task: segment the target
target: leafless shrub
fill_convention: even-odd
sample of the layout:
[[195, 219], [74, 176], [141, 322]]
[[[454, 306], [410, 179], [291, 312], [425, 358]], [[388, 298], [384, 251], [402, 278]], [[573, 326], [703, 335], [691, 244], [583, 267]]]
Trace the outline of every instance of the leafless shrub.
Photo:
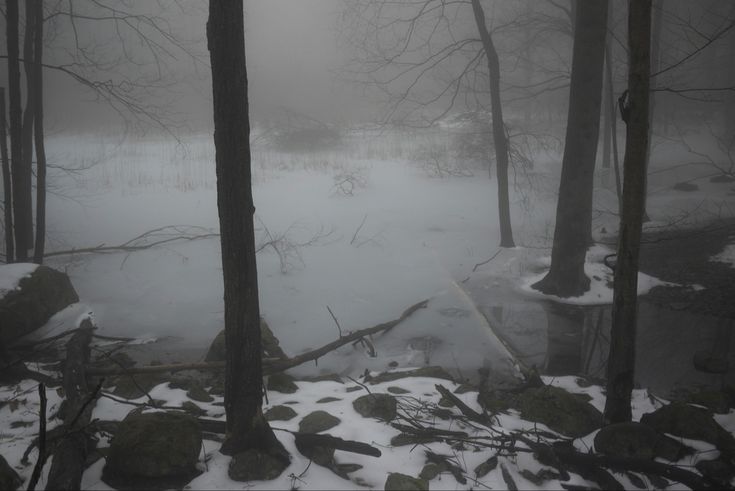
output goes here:
[[344, 169], [333, 177], [334, 184], [332, 188], [332, 195], [354, 196], [356, 190], [366, 188], [368, 183], [367, 170], [363, 167], [356, 167], [358, 168]]
[[269, 249], [276, 253], [279, 259], [281, 273], [285, 274], [295, 268], [303, 267], [304, 263], [300, 252], [301, 248], [311, 246], [324, 244], [334, 233], [333, 229], [322, 226], [315, 232], [309, 235], [306, 239], [301, 241], [297, 240], [293, 237], [295, 233], [298, 223], [291, 224], [285, 231], [278, 233], [273, 233], [260, 218], [256, 216], [256, 233], [260, 233], [260, 238], [256, 246], [256, 253]]
[[[451, 162], [455, 160], [451, 157], [449, 152], [444, 149], [436, 147], [430, 147], [423, 152], [421, 159], [422, 167], [428, 176], [434, 178], [457, 177], [474, 177], [472, 170], [463, 165]], [[459, 159], [454, 162], [464, 162]]]

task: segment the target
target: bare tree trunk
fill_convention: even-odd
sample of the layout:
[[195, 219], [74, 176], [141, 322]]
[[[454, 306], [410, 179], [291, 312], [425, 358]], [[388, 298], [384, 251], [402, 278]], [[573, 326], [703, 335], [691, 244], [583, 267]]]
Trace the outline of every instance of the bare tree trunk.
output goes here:
[[46, 207], [46, 159], [44, 137], [43, 114], [43, 83], [42, 66], [43, 44], [43, 0], [31, 0], [32, 12], [26, 14], [35, 16], [33, 75], [33, 95], [35, 112], [34, 117], [34, 136], [36, 155], [36, 228], [34, 252], [34, 262], [42, 264], [45, 250]]
[[218, 211], [220, 224], [224, 291], [226, 357], [225, 384], [225, 406], [227, 421], [227, 434], [221, 449], [222, 453], [232, 455], [249, 449], [259, 449], [288, 461], [288, 454], [278, 440], [262, 414], [262, 369], [259, 303], [253, 216], [255, 211], [251, 186], [251, 163], [247, 90], [248, 85], [245, 56], [242, 0], [210, 0], [207, 29], [208, 43], [211, 59], [214, 112]]
[[7, 144], [6, 111], [5, 94], [5, 88], [0, 87], [0, 159], [2, 167], [4, 202], [5, 250], [6, 248], [6, 263], [10, 263], [14, 261], [14, 233], [12, 209], [12, 190], [10, 166]]
[[14, 233], [16, 244], [15, 251], [17, 260], [22, 262], [28, 260], [28, 250], [31, 246], [28, 241], [27, 218], [25, 211], [30, 203], [23, 196], [25, 188], [24, 177], [25, 170], [24, 166], [22, 136], [22, 121], [19, 60], [19, 27], [18, 0], [6, 0], [6, 12], [8, 63], [8, 77], [9, 121], [11, 156], [11, 167]]
[[[609, 123], [611, 142], [616, 193], [619, 211], [622, 203], [622, 190], [618, 151], [617, 130], [617, 107], [615, 103], [613, 73], [613, 47], [611, 41], [612, 37], [609, 30], [606, 37], [605, 54], [605, 76], [607, 84], [605, 95], [606, 105], [607, 110], [604, 116]], [[612, 7], [614, 3], [610, 2], [608, 12], [608, 24], [611, 21], [613, 12]]]
[[594, 170], [599, 136], [603, 70], [608, 4], [607, 0], [585, 0], [576, 4], [575, 29], [568, 119], [560, 185], [556, 214], [556, 222], [550, 272], [533, 286], [541, 292], [562, 297], [578, 296], [588, 290], [590, 282], [584, 271], [586, 252], [590, 242]]
[[607, 371], [607, 394], [604, 416], [608, 423], [631, 421], [631, 394], [634, 382], [637, 309], [637, 281], [641, 233], [645, 206], [646, 182], [646, 163], [649, 133], [649, 113], [651, 14], [651, 0], [637, 0], [629, 3], [628, 33], [629, 43], [629, 87], [628, 105], [623, 107], [623, 118], [627, 126], [626, 150], [624, 160], [624, 176], [623, 201], [614, 282], [614, 295], [612, 311], [611, 343]]
[[26, 20], [24, 36], [23, 60], [26, 82], [26, 106], [23, 114], [22, 139], [22, 155], [23, 159], [22, 176], [22, 188], [14, 190], [23, 202], [21, 210], [23, 217], [22, 221], [16, 220], [16, 238], [23, 232], [28, 250], [32, 245], [34, 240], [33, 233], [32, 186], [33, 142], [33, 130], [35, 111], [35, 103], [33, 55], [34, 42], [35, 18], [32, 14], [34, 0], [25, 0], [25, 14]]
[[484, 10], [478, 0], [472, 0], [473, 12], [486, 56], [489, 72], [493, 136], [496, 159], [496, 167], [498, 191], [498, 206], [501, 238], [500, 247], [515, 247], [513, 238], [510, 214], [508, 179], [509, 156], [507, 139], [503, 117], [500, 95], [500, 72], [498, 56], [491, 36], [486, 27]]

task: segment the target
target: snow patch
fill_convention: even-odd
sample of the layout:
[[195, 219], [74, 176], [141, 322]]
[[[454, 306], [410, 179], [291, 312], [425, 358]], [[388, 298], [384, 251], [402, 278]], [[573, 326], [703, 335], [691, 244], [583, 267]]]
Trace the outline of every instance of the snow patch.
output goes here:
[[28, 277], [35, 271], [38, 265], [33, 263], [14, 263], [0, 266], [0, 298], [2, 298], [9, 292], [18, 289], [18, 286], [21, 279]]

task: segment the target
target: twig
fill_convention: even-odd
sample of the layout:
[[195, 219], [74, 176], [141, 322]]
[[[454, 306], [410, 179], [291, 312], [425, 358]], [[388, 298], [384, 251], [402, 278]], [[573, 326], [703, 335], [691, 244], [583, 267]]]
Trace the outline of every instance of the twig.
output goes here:
[[338, 329], [339, 337], [342, 338], [342, 330], [340, 325], [336, 317], [329, 306], [327, 305], [326, 307], [331, 316], [335, 323]]
[[355, 231], [350, 242], [352, 246], [355, 242], [357, 238], [360, 231], [364, 225], [366, 221], [368, 215], [366, 214], [365, 214], [360, 224], [356, 230]]
[[29, 491], [34, 491], [36, 485], [39, 479], [46, 460], [46, 408], [47, 402], [44, 383], [40, 383], [38, 386], [38, 391], [40, 400], [39, 417], [38, 456], [27, 489]]

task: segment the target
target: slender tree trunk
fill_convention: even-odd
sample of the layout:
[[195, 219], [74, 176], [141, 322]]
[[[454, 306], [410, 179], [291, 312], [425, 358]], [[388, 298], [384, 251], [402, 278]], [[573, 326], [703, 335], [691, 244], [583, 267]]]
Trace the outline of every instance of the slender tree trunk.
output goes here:
[[[609, 30], [606, 37], [605, 54], [605, 68], [606, 88], [605, 97], [607, 110], [605, 116], [606, 120], [609, 121], [610, 132], [613, 163], [613, 169], [615, 181], [615, 186], [619, 212], [622, 204], [622, 190], [618, 151], [617, 130], [617, 106], [615, 102], [614, 92], [613, 69], [613, 47], [611, 41], [612, 37]], [[610, 2], [608, 12], [608, 24], [612, 18], [612, 2]]]
[[508, 179], [509, 157], [508, 144], [503, 117], [500, 95], [500, 72], [498, 56], [491, 36], [486, 26], [484, 10], [478, 0], [472, 0], [473, 12], [486, 56], [489, 72], [493, 136], [496, 159], [496, 167], [498, 191], [498, 206], [501, 238], [500, 247], [514, 247], [510, 213]]
[[36, 156], [36, 228], [34, 252], [34, 262], [42, 264], [45, 250], [46, 210], [46, 159], [44, 137], [43, 114], [43, 85], [42, 66], [43, 44], [43, 0], [32, 0], [32, 11], [29, 15], [35, 16], [33, 78], [34, 106], [35, 110], [34, 119], [34, 136]]
[[31, 246], [28, 241], [27, 220], [24, 210], [28, 204], [22, 195], [25, 188], [24, 181], [24, 166], [22, 136], [22, 121], [19, 56], [19, 28], [18, 0], [6, 0], [6, 13], [8, 64], [9, 129], [10, 133], [11, 164], [14, 234], [16, 243], [15, 252], [17, 260], [22, 262], [28, 260], [28, 250]]
[[12, 207], [12, 188], [10, 166], [7, 144], [6, 111], [5, 94], [5, 88], [0, 87], [0, 160], [2, 165], [2, 169], [4, 200], [4, 215], [5, 237], [6, 263], [10, 263], [14, 261], [14, 233]]
[[567, 128], [556, 216], [556, 220], [550, 272], [533, 286], [541, 292], [562, 297], [579, 296], [589, 289], [590, 281], [583, 270], [591, 233], [593, 185], [600, 121], [603, 70], [608, 4], [607, 0], [585, 0], [576, 4], [575, 30]]
[[611, 343], [607, 371], [607, 395], [604, 415], [606, 421], [611, 423], [631, 421], [631, 393], [633, 388], [635, 368], [635, 351], [637, 312], [637, 283], [640, 243], [645, 206], [646, 184], [646, 163], [649, 133], [649, 112], [651, 15], [651, 0], [636, 0], [629, 2], [628, 32], [629, 44], [629, 58], [628, 104], [624, 110], [624, 117], [627, 127], [627, 134], [624, 167], [623, 201], [614, 282], [614, 295], [612, 311]]
[[225, 382], [225, 408], [227, 420], [227, 433], [221, 451], [230, 455], [252, 449], [259, 449], [288, 460], [288, 456], [262, 414], [262, 373], [260, 320], [253, 216], [255, 211], [251, 186], [251, 163], [247, 90], [248, 85], [245, 56], [242, 0], [211, 0], [209, 6], [209, 20], [207, 26], [208, 45], [211, 58], [214, 114], [218, 210], [220, 225], [224, 291], [226, 359]]
[[33, 53], [34, 43], [35, 17], [32, 13], [34, 0], [25, 0], [25, 14], [26, 18], [23, 53], [24, 59], [23, 63], [26, 82], [26, 105], [23, 115], [22, 138], [22, 154], [23, 160], [22, 189], [15, 189], [16, 192], [23, 201], [23, 206], [21, 210], [23, 217], [23, 221], [16, 220], [16, 238], [20, 235], [22, 229], [28, 249], [32, 246], [34, 240], [33, 235], [33, 216], [32, 203], [33, 199], [32, 184], [33, 144], [33, 130], [35, 111], [35, 103]]

